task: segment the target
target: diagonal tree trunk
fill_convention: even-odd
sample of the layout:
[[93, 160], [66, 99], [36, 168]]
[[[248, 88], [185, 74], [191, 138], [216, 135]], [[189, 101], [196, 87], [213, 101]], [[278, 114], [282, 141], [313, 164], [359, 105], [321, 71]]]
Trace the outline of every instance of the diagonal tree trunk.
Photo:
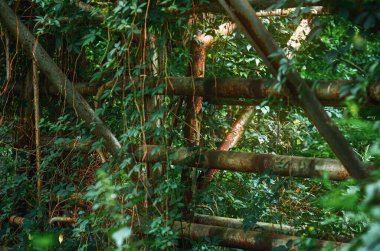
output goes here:
[[93, 110], [87, 102], [75, 89], [73, 84], [66, 76], [42, 47], [24, 24], [19, 20], [11, 9], [4, 0], [0, 0], [0, 21], [2, 25], [7, 28], [14, 38], [19, 40], [23, 46], [24, 50], [34, 59], [41, 71], [55, 87], [64, 97], [66, 101], [75, 111], [78, 117], [82, 119], [92, 128], [95, 135], [105, 140], [105, 145], [108, 151], [114, 155], [117, 155], [121, 146], [119, 142], [113, 134], [94, 112]]
[[306, 19], [302, 19], [296, 29], [287, 43], [287, 51], [286, 55], [288, 59], [292, 59], [294, 56], [294, 52], [298, 50], [301, 46], [301, 42], [305, 40], [308, 35], [311, 31], [311, 27], [312, 19], [310, 18], [304, 18]]
[[[368, 177], [368, 173], [363, 164], [339, 130], [324, 110], [322, 106], [310, 88], [297, 72], [290, 70], [286, 72], [286, 80], [285, 85], [289, 90], [291, 95], [299, 100], [302, 107], [310, 119], [319, 131], [336, 155], [354, 178], [359, 179], [364, 179]], [[218, 0], [221, 4], [246, 35], [267, 66], [268, 66], [274, 75], [277, 75], [281, 66], [280, 61], [287, 60], [283, 52], [280, 52], [278, 47], [268, 31], [256, 15], [256, 13], [247, 1], [227, 0]], [[278, 56], [272, 57], [276, 52]]]
[[[246, 125], [251, 119], [254, 111], [254, 107], [250, 106], [244, 109], [239, 115], [233, 125], [230, 131], [226, 136], [223, 142], [218, 148], [218, 150], [227, 151], [234, 147], [240, 139], [244, 131]], [[298, 50], [301, 44], [301, 40], [305, 40], [311, 29], [310, 28], [311, 19], [302, 19], [300, 23], [291, 37], [287, 43], [288, 49], [287, 57], [290, 59], [294, 57], [294, 51]], [[211, 169], [201, 175], [199, 180], [198, 187], [200, 189], [204, 189], [212, 181], [214, 177], [219, 171], [218, 169]]]
[[[218, 150], [223, 151], [228, 151], [235, 146], [240, 139], [244, 131], [246, 125], [251, 119], [254, 113], [254, 107], [250, 106], [242, 110], [233, 124], [230, 131], [228, 132], [220, 146], [219, 145]], [[199, 177], [198, 185], [198, 189], [202, 189], [206, 188], [213, 179], [216, 174], [221, 170], [217, 169], [209, 169]]]

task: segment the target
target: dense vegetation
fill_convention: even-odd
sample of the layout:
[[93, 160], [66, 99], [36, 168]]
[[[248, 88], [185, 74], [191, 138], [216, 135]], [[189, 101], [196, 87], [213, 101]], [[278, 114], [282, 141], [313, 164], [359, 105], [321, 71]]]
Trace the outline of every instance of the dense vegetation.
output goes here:
[[[192, 248], [196, 250], [217, 249], [217, 240], [183, 241], [173, 222], [186, 219], [192, 213], [244, 218], [244, 228], [248, 229], [257, 222], [269, 222], [294, 226], [298, 230], [292, 234], [301, 236], [301, 246], [308, 250], [316, 243], [310, 238], [351, 242], [350, 250], [375, 250], [380, 248], [380, 192], [379, 173], [374, 170], [366, 181], [348, 180], [337, 182], [329, 180], [328, 175], [311, 179], [277, 176], [267, 172], [259, 174], [221, 171], [208, 187], [195, 193], [190, 203], [183, 200], [189, 185], [181, 177], [190, 164], [176, 161], [176, 157], [168, 153], [165, 161], [139, 161], [127, 154], [115, 156], [106, 151], [104, 139], [93, 136], [94, 125], [88, 126], [55, 90], [43, 74], [39, 74], [40, 98], [41, 163], [37, 173], [33, 96], [31, 89], [32, 61], [27, 52], [0, 22], [1, 41], [0, 52], [0, 100], [2, 111], [0, 115], [0, 248], [9, 246], [13, 250], [115, 250], [151, 250]], [[269, 71], [239, 28], [227, 35], [217, 33], [215, 29], [231, 19], [222, 11], [211, 14], [202, 9], [217, 6], [217, 2], [174, 0], [152, 1], [86, 1], [92, 8], [83, 8], [80, 1], [24, 0], [6, 1], [70, 80], [78, 86], [96, 87], [96, 92], [86, 96], [88, 102], [121, 143], [120, 153], [127, 153], [133, 145], [161, 145], [175, 148], [189, 146], [183, 132], [187, 124], [188, 102], [184, 97], [166, 94], [172, 86], [166, 77], [187, 77], [192, 60], [192, 45], [199, 32], [215, 37], [213, 46], [207, 50], [204, 77], [270, 79], [281, 88], [282, 80]], [[340, 90], [341, 104], [324, 108], [363, 161], [380, 164], [380, 112], [378, 104], [369, 105], [364, 97], [370, 85], [380, 80], [379, 2], [369, 1], [344, 1], [338, 6], [332, 6], [329, 15], [310, 15], [311, 9], [302, 7], [303, 0], [291, 15], [260, 18], [281, 48], [286, 48], [289, 39], [303, 17], [313, 18], [312, 30], [292, 59], [282, 63], [282, 69], [293, 69], [309, 80], [353, 80], [355, 84], [343, 85]], [[270, 95], [264, 100], [238, 99], [242, 103], [253, 105], [254, 111], [244, 133], [233, 151], [311, 157], [334, 158], [334, 154], [300, 107], [287, 100]], [[245, 107], [227, 100], [216, 101], [204, 99], [202, 106], [200, 144], [195, 149], [217, 149]], [[22, 225], [11, 224], [10, 217], [15, 215], [25, 218]], [[52, 217], [69, 217], [76, 222], [51, 222]], [[284, 0], [269, 9], [281, 8]], [[42, 190], [37, 186], [38, 180], [42, 180]], [[361, 15], [355, 15], [355, 10], [361, 10]], [[201, 167], [196, 174], [200, 177]]]

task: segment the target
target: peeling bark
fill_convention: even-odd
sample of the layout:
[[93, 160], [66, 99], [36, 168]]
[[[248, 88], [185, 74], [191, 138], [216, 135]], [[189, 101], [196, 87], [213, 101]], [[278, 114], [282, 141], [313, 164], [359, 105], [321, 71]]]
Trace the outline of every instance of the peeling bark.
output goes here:
[[[363, 163], [351, 147], [342, 134], [324, 110], [322, 106], [315, 96], [311, 89], [296, 71], [289, 70], [286, 74], [286, 80], [285, 84], [292, 96], [299, 101], [302, 107], [308, 116], [332, 150], [345, 166], [350, 174], [356, 179], [361, 180], [367, 178], [369, 175]], [[272, 37], [265, 27], [256, 15], [256, 13], [247, 1], [226, 0], [218, 0], [243, 31], [264, 62], [274, 75], [277, 75], [280, 66], [280, 60], [286, 58], [283, 53], [273, 58], [269, 59], [271, 55], [280, 51]]]
[[311, 26], [312, 20], [310, 19], [302, 19], [296, 29], [287, 43], [287, 51], [286, 55], [288, 59], [292, 59], [294, 56], [294, 52], [298, 50], [300, 47], [302, 42], [306, 39], [308, 35], [311, 31]]
[[[194, 147], [199, 145], [200, 141], [200, 134], [201, 124], [200, 119], [202, 108], [203, 97], [197, 96], [193, 95], [187, 98], [186, 107], [187, 112], [186, 116], [184, 132], [184, 136], [187, 146]], [[204, 78], [206, 55], [206, 48], [202, 42], [202, 34], [198, 34], [199, 41], [193, 41], [191, 45], [191, 50], [192, 60], [189, 71], [190, 75], [194, 78]], [[185, 188], [183, 201], [187, 208], [189, 203], [191, 203], [193, 193], [195, 192], [193, 187], [195, 183], [194, 182], [196, 179], [196, 169], [192, 168], [187, 168], [182, 171], [181, 176], [181, 181]], [[183, 213], [188, 216], [189, 212], [186, 207]]]
[[[235, 146], [240, 139], [244, 131], [246, 125], [251, 119], [254, 113], [254, 107], [250, 106], [245, 108], [244, 108], [238, 116], [236, 120], [233, 124], [230, 130], [225, 137], [222, 143], [218, 148], [218, 150], [223, 151], [228, 151]], [[198, 189], [203, 189], [208, 186], [208, 184], [212, 181], [214, 177], [219, 171], [218, 169], [210, 169], [200, 176], [198, 184]]]

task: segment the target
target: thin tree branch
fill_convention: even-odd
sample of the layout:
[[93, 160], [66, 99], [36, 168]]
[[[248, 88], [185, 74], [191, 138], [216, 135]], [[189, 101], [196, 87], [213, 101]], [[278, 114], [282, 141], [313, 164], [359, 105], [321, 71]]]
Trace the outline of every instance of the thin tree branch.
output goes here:
[[38, 68], [36, 62], [33, 61], [32, 65], [33, 87], [33, 91], [34, 97], [33, 101], [34, 105], [34, 110], [35, 132], [35, 136], [36, 158], [36, 162], [37, 184], [37, 193], [39, 206], [41, 203], [42, 181], [41, 168], [41, 163], [42, 159], [41, 154], [41, 147], [40, 140], [41, 138], [39, 125], [40, 121], [40, 111], [39, 90], [39, 79]]

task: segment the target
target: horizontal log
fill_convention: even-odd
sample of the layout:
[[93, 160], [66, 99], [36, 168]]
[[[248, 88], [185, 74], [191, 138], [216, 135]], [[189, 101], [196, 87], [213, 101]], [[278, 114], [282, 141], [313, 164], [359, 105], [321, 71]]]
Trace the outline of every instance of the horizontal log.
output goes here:
[[[279, 0], [250, 0], [248, 1], [251, 5], [256, 11], [265, 10], [274, 6], [276, 6], [282, 8], [296, 8], [302, 6], [306, 6], [310, 7], [316, 4], [312, 2], [314, 1], [294, 0], [281, 1]], [[219, 4], [217, 0], [210, 0], [210, 3], [203, 5], [202, 4], [199, 8], [200, 10], [205, 11], [216, 13], [220, 13], [224, 11], [223, 7]], [[318, 5], [321, 5], [321, 2], [318, 2]], [[281, 6], [278, 5], [281, 3]]]
[[13, 225], [23, 225], [25, 219], [24, 218], [19, 216], [14, 215], [9, 218], [9, 223]]
[[[337, 160], [320, 158], [291, 156], [268, 154], [260, 154], [237, 152], [228, 151], [228, 152], [215, 150], [207, 151], [201, 151], [195, 149], [187, 148], [169, 149], [163, 146], [146, 145], [144, 146], [134, 146], [130, 145], [130, 151], [138, 161], [158, 162], [170, 159], [175, 164], [186, 164], [200, 168], [225, 170], [252, 173], [266, 173], [283, 176], [289, 176], [309, 178], [317, 177], [321, 177], [324, 173], [328, 173], [330, 180], [344, 180], [350, 177], [344, 166]], [[379, 169], [379, 167], [373, 164], [369, 164], [367, 169]]]
[[[344, 180], [349, 178], [350, 176], [340, 161], [333, 159], [318, 158], [268, 154], [261, 154], [238, 152], [229, 151], [207, 150], [196, 148], [183, 147], [177, 148], [169, 148], [164, 146], [152, 145], [136, 145], [130, 144], [127, 151], [131, 153], [134, 159], [139, 162], [165, 162], [169, 160], [174, 164], [193, 166], [203, 169], [215, 169], [251, 173], [267, 173], [282, 176], [290, 176], [307, 178], [322, 177], [323, 173], [328, 173], [330, 180]], [[68, 142], [53, 144], [52, 140], [48, 138], [42, 138], [43, 146], [56, 147], [69, 151], [90, 151], [91, 142], [82, 142], [75, 140]], [[380, 169], [380, 166], [369, 162], [366, 167], [370, 170]]]
[[[315, 6], [311, 5], [306, 7], [294, 7], [297, 5], [290, 5], [286, 8], [268, 10], [264, 10], [262, 9], [267, 9], [268, 7], [272, 7], [264, 3], [262, 6], [267, 8], [258, 8], [260, 11], [257, 12], [257, 16], [260, 17], [285, 17], [290, 15], [296, 12], [300, 14], [302, 17], [302, 15], [307, 16], [314, 15], [312, 16], [321, 15], [329, 15], [330, 13], [327, 7], [321, 6]], [[224, 11], [221, 7], [214, 5], [210, 5], [206, 6], [202, 6], [197, 10], [202, 11], [206, 11], [215, 13], [219, 13]]]
[[[238, 229], [210, 225], [182, 222], [176, 221], [173, 225], [173, 229], [179, 232], [180, 237], [197, 241], [208, 240], [217, 245], [233, 248], [238, 248], [248, 250], [272, 250], [277, 247], [283, 247], [287, 250], [296, 250], [296, 242], [301, 241], [301, 238], [296, 236], [290, 236], [273, 233], [267, 233], [259, 231], [246, 231]], [[316, 246], [321, 247], [328, 243], [332, 243], [335, 248], [340, 247], [344, 244], [336, 242], [336, 243], [319, 240], [315, 240]]]
[[[269, 80], [263, 79], [226, 78], [204, 79], [194, 79], [187, 77], [183, 77], [181, 78], [169, 78], [168, 82], [172, 88], [168, 88], [168, 92], [175, 95], [181, 95], [190, 96], [194, 95], [199, 96], [203, 96], [207, 99], [230, 98], [242, 98], [258, 100], [262, 100], [271, 96], [289, 98], [289, 96], [284, 89], [275, 92], [274, 86]], [[341, 89], [343, 85], [356, 84], [352, 81], [348, 81], [342, 80], [336, 81], [308, 81], [309, 85], [314, 87], [314, 91], [317, 97], [322, 103], [330, 105], [339, 105], [344, 99], [341, 95]], [[369, 103], [380, 103], [380, 84], [376, 83], [371, 85], [363, 98]]]
[[[211, 150], [202, 150], [198, 148], [181, 147], [179, 148], [168, 148], [164, 146], [152, 145], [136, 145], [130, 144], [128, 150], [138, 162], [164, 162], [169, 160], [174, 164], [189, 166], [193, 166], [202, 169], [215, 169], [242, 172], [251, 173], [267, 173], [282, 176], [288, 176], [308, 178], [322, 177], [326, 172], [331, 180], [344, 180], [351, 177], [339, 160], [331, 159], [280, 155], [270, 154], [260, 154], [239, 152]], [[56, 146], [71, 150], [88, 151], [90, 143], [79, 143], [81, 142], [69, 143], [59, 144]], [[370, 163], [366, 166], [369, 170], [380, 169], [378, 165]]]
[[[308, 9], [306, 14], [319, 15], [328, 14], [327, 10], [322, 7], [324, 6], [316, 6], [312, 3], [306, 3], [303, 1], [289, 1], [283, 5], [278, 7], [282, 9], [266, 10], [279, 2], [280, 1], [263, 1], [251, 0], [250, 3], [257, 10], [261, 10], [257, 12], [258, 17], [287, 16], [294, 12], [298, 8], [305, 9], [305, 7], [299, 7], [302, 6], [307, 6]], [[220, 12], [224, 12], [223, 8], [218, 4], [216, 0], [211, 0], [211, 4], [197, 6], [196, 11], [220, 13]], [[77, 7], [81, 9], [86, 12], [90, 12], [97, 22], [101, 23], [104, 19], [102, 16], [96, 13], [94, 15], [94, 8], [92, 5], [85, 3], [81, 1], [76, 2]], [[190, 10], [189, 14], [193, 14], [194, 9]], [[180, 14], [175, 12], [172, 14]], [[302, 14], [306, 11], [301, 11]]]
[[[59, 217], [53, 217], [49, 220], [49, 224], [58, 223], [74, 223], [78, 220], [76, 218], [61, 216], [57, 216]], [[18, 225], [20, 226], [24, 224], [26, 218], [14, 215], [9, 218], [9, 223], [13, 225]]]
[[[247, 104], [258, 103], [264, 99], [271, 96], [289, 99], [289, 96], [285, 90], [275, 91], [274, 86], [270, 80], [264, 79], [225, 78], [209, 78], [209, 79], [185, 77], [170, 77], [165, 80], [167, 88], [163, 91], [156, 94], [169, 94], [183, 96], [202, 96], [211, 103], [221, 103], [220, 99], [224, 99], [227, 102], [231, 103], [233, 99], [243, 98], [253, 100], [254, 102], [245, 101]], [[308, 84], [313, 87], [316, 97], [324, 104], [330, 106], [336, 106], [342, 103], [345, 97], [341, 97], [342, 92], [341, 89], [343, 85], [354, 85], [355, 82], [348, 80], [314, 81], [308, 80]], [[380, 104], [380, 83], [372, 83], [363, 94], [363, 98], [366, 104]], [[76, 89], [84, 95], [95, 94], [100, 87], [97, 85], [83, 83], [76, 85]], [[147, 82], [147, 85], [156, 86], [158, 82], [156, 80]], [[245, 102], [243, 101], [235, 100], [239, 104]], [[108, 88], [113, 87], [110, 84]]]
[[[243, 219], [238, 219], [216, 216], [212, 216], [200, 214], [195, 214], [192, 221], [195, 223], [207, 225], [211, 225], [230, 228], [240, 229], [244, 229]], [[283, 224], [278, 224], [261, 222], [257, 222], [251, 226], [248, 230], [268, 232], [272, 232], [281, 234], [290, 235], [294, 234], [301, 229], [297, 228], [287, 225]]]
[[259, 17], [276, 17], [274, 16], [281, 17], [288, 16], [298, 11], [297, 13], [308, 16], [311, 15], [328, 15], [329, 13], [328, 9], [326, 7], [320, 6], [308, 6], [310, 7], [293, 8], [277, 9], [265, 11], [259, 11], [255, 14]]
[[49, 220], [49, 224], [60, 223], [76, 223], [77, 219], [76, 218], [61, 216], [57, 216], [59, 217], [53, 217]]

